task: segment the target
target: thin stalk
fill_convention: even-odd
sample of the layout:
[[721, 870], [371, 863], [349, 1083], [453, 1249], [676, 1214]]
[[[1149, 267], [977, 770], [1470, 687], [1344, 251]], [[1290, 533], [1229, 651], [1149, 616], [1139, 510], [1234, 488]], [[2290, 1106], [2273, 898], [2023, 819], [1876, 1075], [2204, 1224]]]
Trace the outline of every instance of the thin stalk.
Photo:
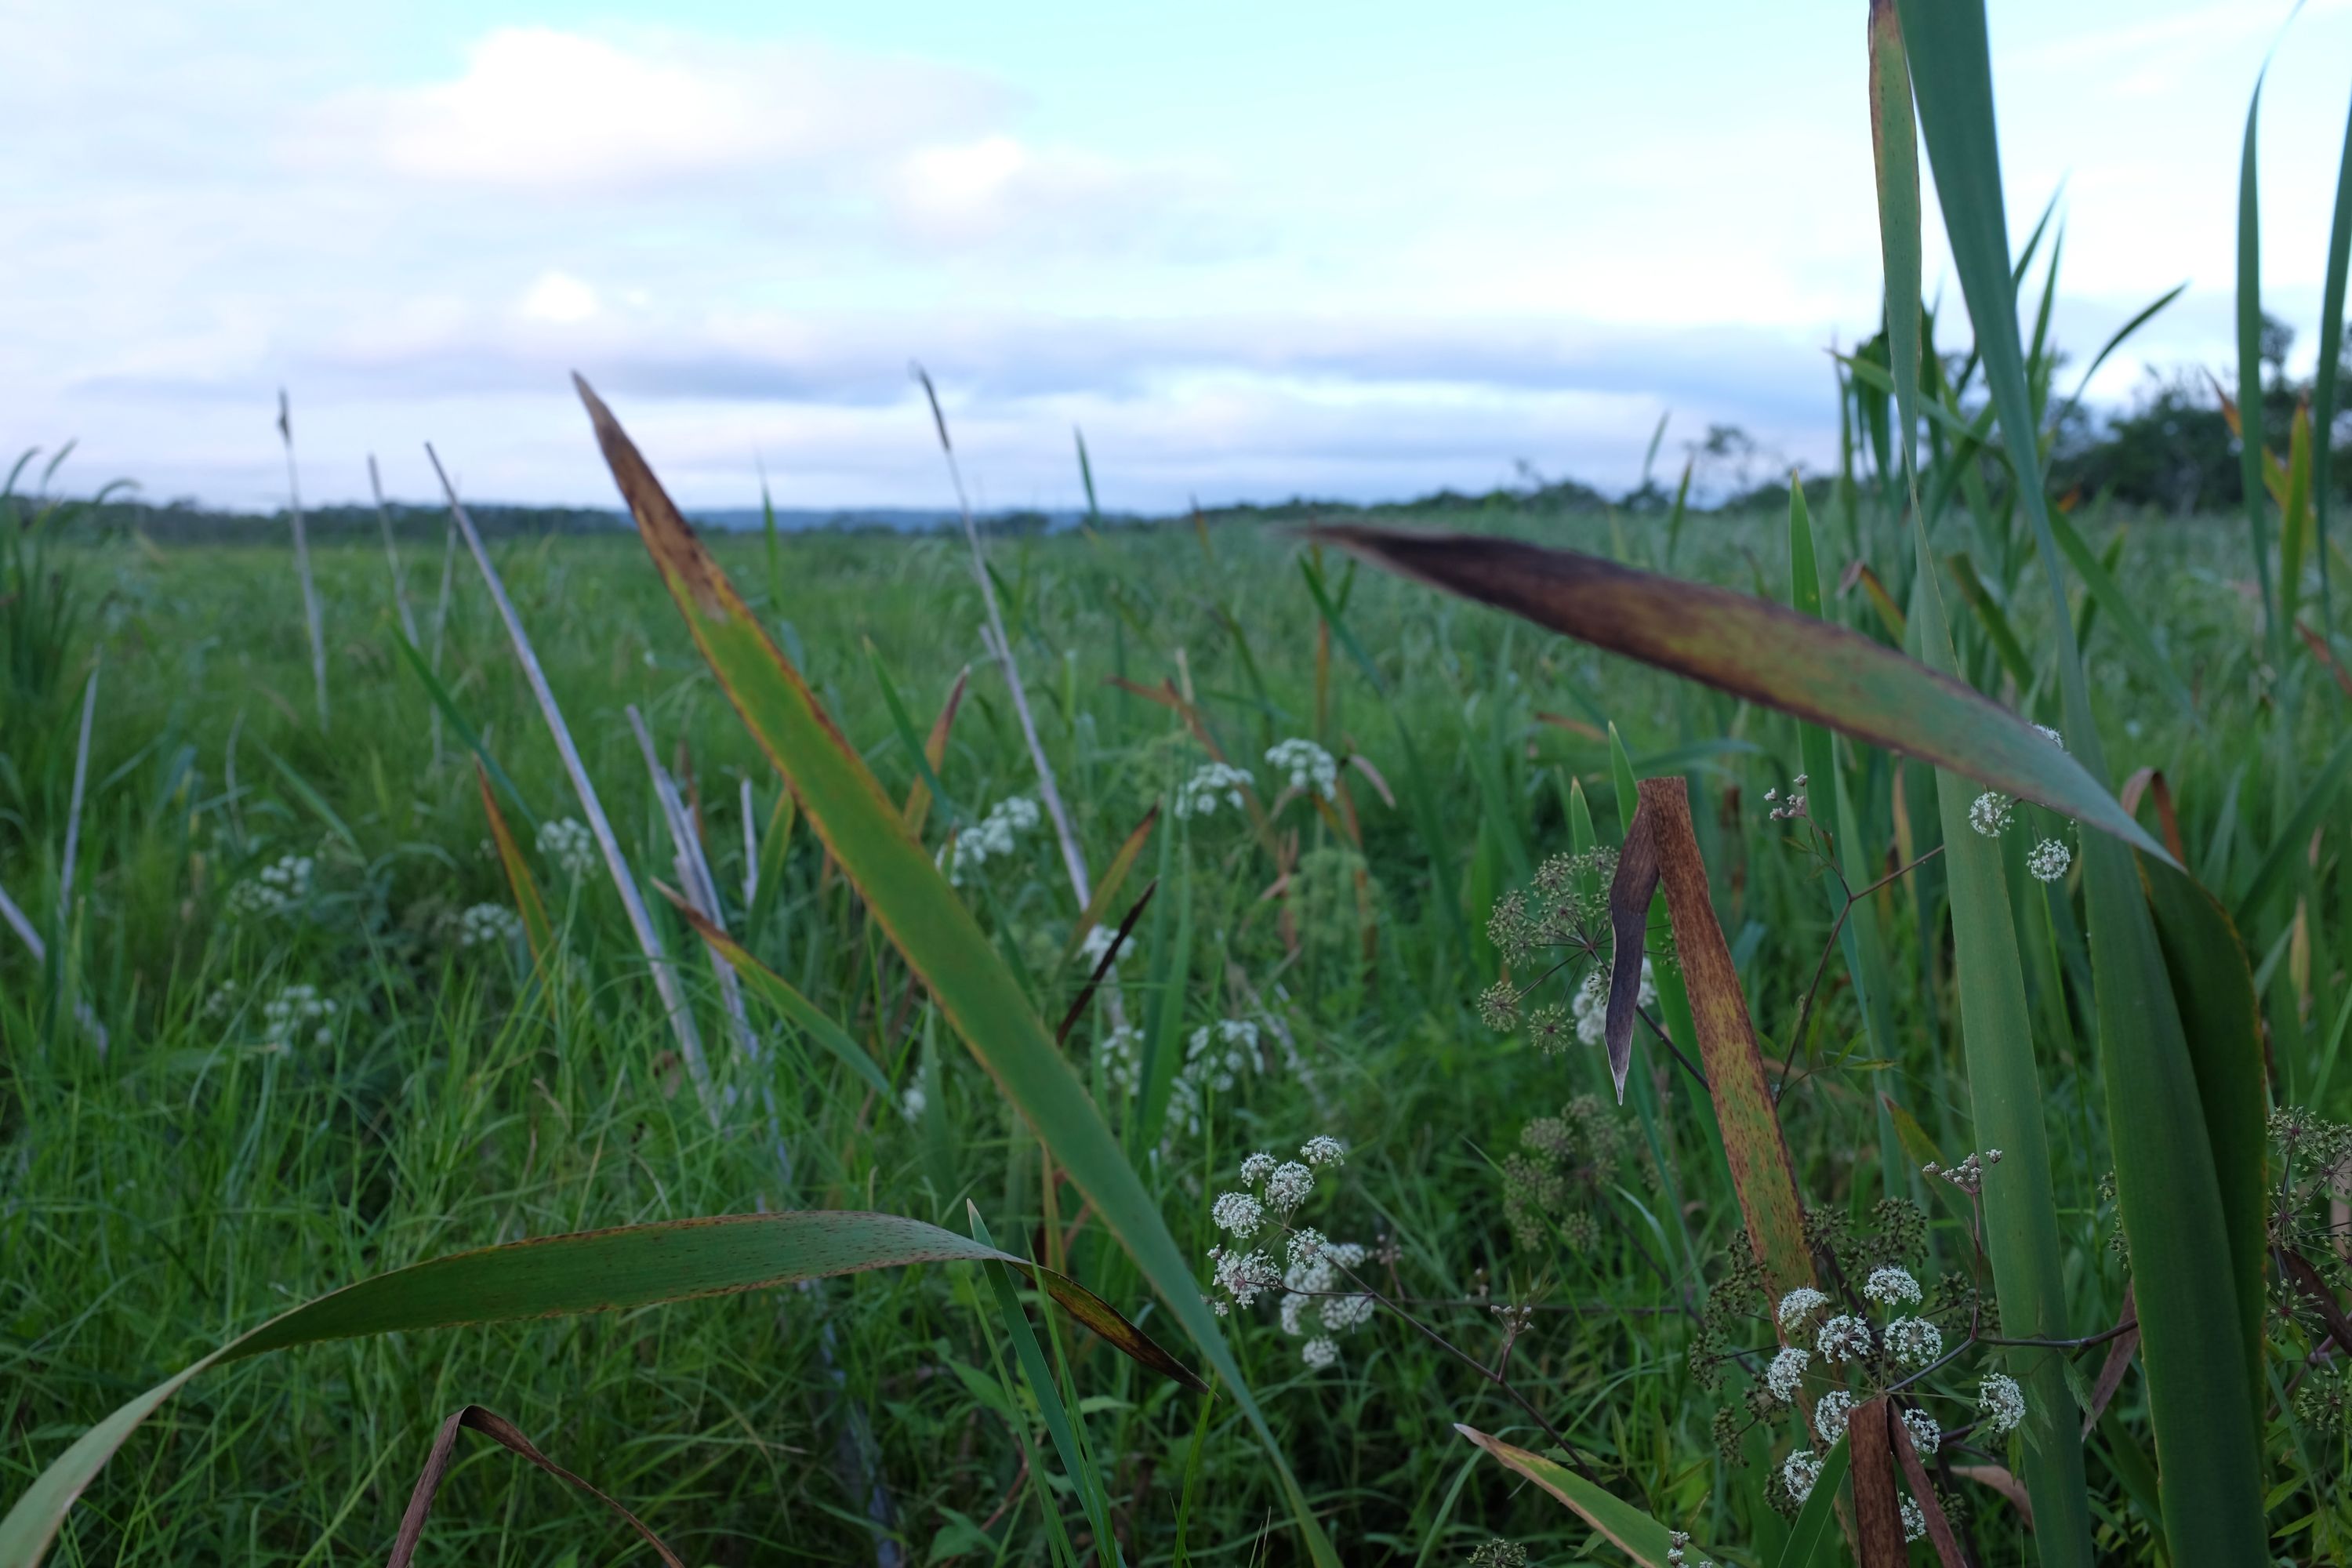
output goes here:
[[678, 1042], [682, 1059], [714, 1129], [719, 1124], [719, 1111], [698, 1034], [677, 979], [519, 616], [475, 526], [457, 496], [432, 446], [427, 442], [425, 451], [443, 487], [453, 522], [465, 540], [500, 616], [615, 886]]
[[62, 936], [69, 921], [81, 819], [84, 805], [99, 675], [95, 662], [86, 684], [64, 845], [58, 891], [58, 929]]
[[280, 388], [278, 423], [287, 463], [289, 512], [299, 576], [303, 595], [313, 670], [317, 708], [322, 731], [329, 726], [329, 703], [321, 614], [307, 545], [307, 531], [299, 492], [299, 478], [290, 430], [290, 408], [287, 392]]
[[932, 383], [920, 365], [913, 369], [926, 394], [958, 500], [962, 527], [973, 557], [973, 568], [988, 616], [982, 637], [990, 653], [999, 663], [1038, 775], [1042, 803], [1055, 830], [1062, 856], [1079, 908], [1084, 909], [1092, 901], [1091, 881], [1085, 858], [1058, 790], [1033, 715], [1002, 617], [958, 464]]

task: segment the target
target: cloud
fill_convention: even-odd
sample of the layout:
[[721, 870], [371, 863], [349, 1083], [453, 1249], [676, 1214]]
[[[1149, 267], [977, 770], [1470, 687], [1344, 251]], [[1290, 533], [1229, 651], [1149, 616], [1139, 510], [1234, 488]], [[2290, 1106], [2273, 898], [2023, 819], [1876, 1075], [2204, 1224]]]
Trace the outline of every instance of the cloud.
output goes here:
[[856, 54], [811, 43], [740, 45], [657, 33], [620, 40], [545, 27], [503, 27], [472, 45], [460, 75], [420, 85], [348, 91], [320, 107], [294, 158], [352, 157], [386, 173], [430, 183], [557, 194], [653, 188], [667, 182], [835, 163], [894, 153], [928, 135], [982, 123], [1005, 107], [1004, 91], [976, 73], [935, 64]]
[[527, 320], [567, 326], [586, 321], [598, 313], [599, 302], [595, 290], [586, 282], [562, 271], [549, 270], [537, 278], [524, 293], [519, 306], [520, 313]]

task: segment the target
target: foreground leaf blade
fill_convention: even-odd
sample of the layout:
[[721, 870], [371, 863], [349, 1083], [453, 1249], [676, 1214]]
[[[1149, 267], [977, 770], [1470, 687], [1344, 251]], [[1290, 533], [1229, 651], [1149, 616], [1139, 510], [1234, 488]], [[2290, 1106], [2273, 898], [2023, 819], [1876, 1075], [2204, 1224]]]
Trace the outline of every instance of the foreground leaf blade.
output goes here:
[[[1561, 1464], [1457, 1422], [1454, 1429], [1469, 1441], [1557, 1499], [1643, 1568], [1666, 1568], [1671, 1539], [1669, 1529], [1646, 1512], [1621, 1500]], [[1700, 1551], [1696, 1544], [1685, 1550], [1695, 1556]]]
[[842, 1211], [779, 1213], [688, 1219], [529, 1240], [456, 1254], [377, 1277], [314, 1300], [256, 1328], [124, 1405], [85, 1434], [41, 1473], [0, 1522], [0, 1568], [29, 1568], [39, 1562], [72, 1504], [135, 1427], [198, 1373], [215, 1364], [318, 1341], [607, 1311], [760, 1289], [808, 1279], [928, 1262], [997, 1261], [1024, 1271], [1083, 1324], [1144, 1364], [1196, 1392], [1201, 1381], [1097, 1296], [1065, 1276], [931, 1225], [898, 1215]]

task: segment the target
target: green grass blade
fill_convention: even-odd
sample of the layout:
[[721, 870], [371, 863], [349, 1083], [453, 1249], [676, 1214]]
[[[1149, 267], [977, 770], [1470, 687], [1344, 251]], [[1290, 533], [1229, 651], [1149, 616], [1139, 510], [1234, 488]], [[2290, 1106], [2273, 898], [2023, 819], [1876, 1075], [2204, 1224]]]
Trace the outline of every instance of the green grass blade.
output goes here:
[[2347, 770], [2352, 770], [2352, 731], [2347, 731], [2320, 766], [2292, 815], [2281, 826], [2237, 904], [2237, 919], [2250, 924], [2273, 893], [2283, 885], [2299, 860], [2309, 853], [2310, 839], [2339, 792]]
[[414, 643], [404, 637], [395, 637], [395, 646], [424, 685], [431, 700], [481, 766], [487, 771], [534, 834], [540, 826], [527, 801], [455, 703], [454, 698]]
[[[2313, 399], [2313, 429], [2333, 433], [2338, 401], [2348, 264], [2352, 264], [2352, 115], [2348, 115], [2334, 205], [2323, 295], [2316, 374]], [[2335, 489], [2333, 482], [2314, 486], [2315, 547], [2320, 578], [2322, 632], [2333, 636], [2332, 605], [2328, 564], [2327, 525], [2330, 501]], [[2321, 446], [2332, 447], [2332, 436]]]
[[198, 1373], [217, 1364], [304, 1343], [487, 1323], [601, 1312], [767, 1289], [796, 1281], [929, 1262], [992, 1261], [1021, 1269], [1081, 1322], [1131, 1356], [1196, 1392], [1204, 1385], [1097, 1296], [1066, 1277], [935, 1226], [895, 1215], [848, 1212], [786, 1212], [680, 1220], [530, 1240], [459, 1253], [376, 1277], [319, 1298], [260, 1325], [127, 1403], [82, 1436], [39, 1475], [0, 1522], [0, 1568], [34, 1568], [73, 1503], [133, 1430]]
[[2241, 474], [2259, 598], [2276, 665], [2281, 636], [2270, 573], [2263, 520], [2263, 452], [2264, 441], [2261, 374], [2262, 313], [2260, 281], [2260, 235], [2257, 142], [2262, 82], [2259, 78], [2248, 108], [2241, 153], [2237, 237], [2236, 321], [2238, 373], [2237, 399], [2243, 435], [2240, 443]]
[[[1464, 1437], [1567, 1506], [1604, 1538], [1644, 1568], [1669, 1568], [1666, 1554], [1671, 1546], [1669, 1528], [1642, 1510], [1625, 1502], [1567, 1468], [1545, 1457], [1458, 1423], [1454, 1426]], [[1696, 1542], [1685, 1551], [1692, 1556], [1704, 1555]]]
[[1192, 1267], [1010, 969], [840, 731], [797, 670], [773, 645], [659, 485], [645, 460], [602, 403], [583, 381], [578, 384], [608, 464], [689, 631], [755, 741], [792, 784], [811, 824], [864, 897], [868, 910], [998, 1088], [1030, 1123], [1227, 1384], [1263, 1439], [1312, 1557], [1326, 1564], [1337, 1560], [1202, 1295]]
[[837, 1023], [792, 984], [759, 961], [734, 938], [667, 888], [662, 889], [677, 912], [735, 971], [751, 991], [848, 1067], [875, 1091], [887, 1098], [892, 1090], [879, 1066]]
[[1313, 531], [1401, 574], [1511, 612], [1551, 629], [1832, 729], [1855, 739], [1962, 772], [2006, 793], [2042, 803], [2152, 854], [2165, 852], [2081, 765], [2025, 722], [1962, 684], [1868, 638], [1747, 595], [1634, 571], [1592, 556], [1492, 536], [1423, 533], [1366, 527], [1328, 526]]
[[1825, 1457], [1812, 1490], [1792, 1522], [1789, 1538], [1777, 1562], [1777, 1568], [1836, 1568], [1843, 1562], [1843, 1541], [1836, 1523], [1836, 1502], [1849, 1467], [1850, 1454], [1846, 1437], [1841, 1436]]
[[555, 951], [554, 933], [546, 906], [526, 858], [498, 805], [488, 773], [477, 760], [477, 773], [483, 805], [496, 850], [516, 901], [534, 963], [549, 973]]
[[2093, 553], [2067, 517], [2053, 510], [2050, 521], [2058, 544], [2083, 582], [2093, 601], [2102, 607], [2145, 672], [2163, 689], [2192, 724], [2201, 729], [2203, 722], [2189, 688], [2156, 644], [2148, 627], [2105, 565]]
[[[2226, 1261], [2231, 1249], [2215, 1159], [2229, 1152], [2212, 1142], [2183, 1029], [2132, 855], [2115, 838], [2085, 835], [2082, 857], [2102, 1056], [2123, 1216], [2141, 1304], [2143, 1361], [2160, 1457], [2167, 1542], [2175, 1562], [2256, 1562], [2264, 1554], [2260, 1447], [2242, 1358], [2214, 1353], [2214, 1346], [2240, 1343], [2240, 1311]], [[2034, 426], [2011, 280], [1983, 7], [1941, 0], [1900, 0], [1908, 49], [1924, 63], [1913, 82], [1956, 265], [1982, 352], [1989, 390], [2011, 447], [2031, 448]], [[2059, 668], [2073, 748], [2094, 778], [2105, 773], [2043, 490], [2030, 472], [2018, 484], [2048, 575], [2060, 647]]]

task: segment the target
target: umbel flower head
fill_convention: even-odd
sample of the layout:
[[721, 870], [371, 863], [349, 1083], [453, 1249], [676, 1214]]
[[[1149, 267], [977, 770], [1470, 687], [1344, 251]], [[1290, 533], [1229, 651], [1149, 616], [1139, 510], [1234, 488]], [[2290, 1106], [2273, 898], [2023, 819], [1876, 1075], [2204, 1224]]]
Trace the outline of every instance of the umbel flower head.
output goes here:
[[2027, 1407], [2021, 1387], [2013, 1378], [2002, 1373], [1991, 1373], [1979, 1382], [1979, 1408], [1983, 1427], [1988, 1433], [1998, 1436], [2013, 1431], [2025, 1418]]
[[1989, 791], [1979, 795], [1971, 805], [1969, 813], [1969, 824], [1974, 831], [1984, 837], [1999, 837], [2010, 825], [2013, 816], [2012, 804], [2007, 795]]
[[2045, 883], [2053, 882], [2064, 877], [2071, 865], [2072, 858], [2071, 850], [2061, 841], [2053, 838], [2042, 840], [2027, 857], [2027, 869], [2037, 879]]

